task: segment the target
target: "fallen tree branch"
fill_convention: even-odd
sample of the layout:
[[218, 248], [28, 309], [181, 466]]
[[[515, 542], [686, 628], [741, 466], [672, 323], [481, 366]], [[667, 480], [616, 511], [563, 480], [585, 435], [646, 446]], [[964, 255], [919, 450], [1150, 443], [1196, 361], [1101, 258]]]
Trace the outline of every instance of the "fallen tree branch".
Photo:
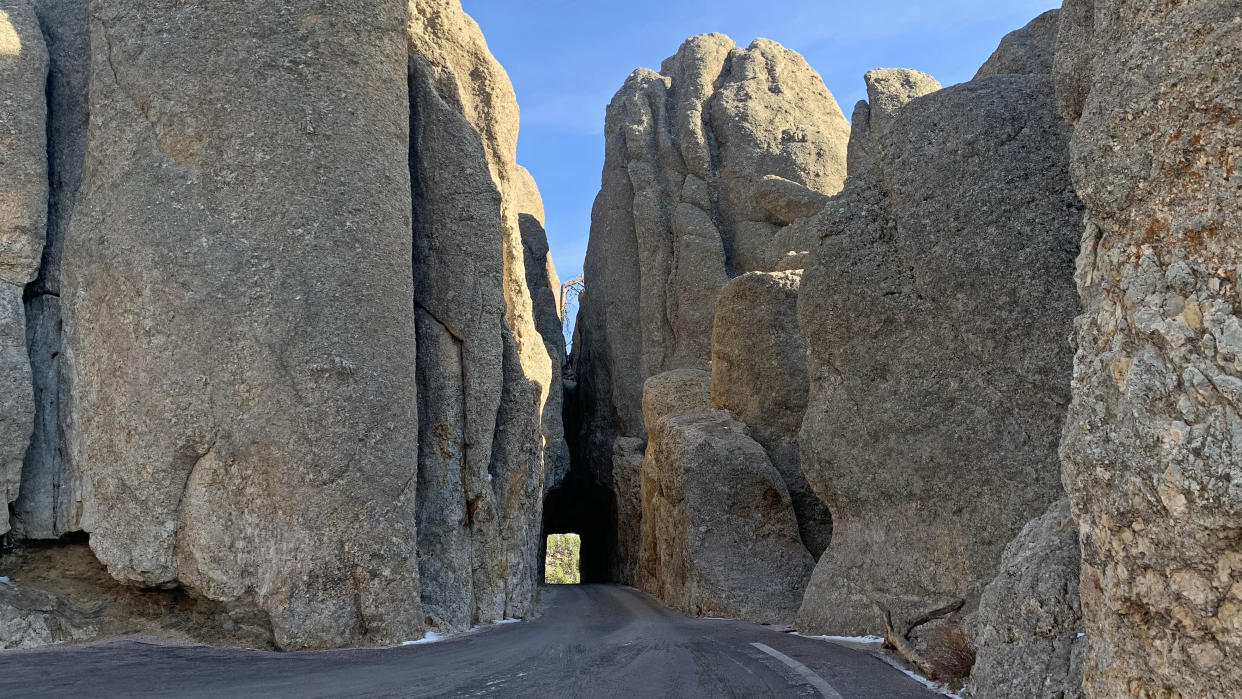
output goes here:
[[909, 634], [916, 628], [959, 611], [965, 605], [965, 600], [960, 600], [899, 624], [895, 625], [890, 611], [878, 601], [872, 601], [884, 620], [886, 629], [883, 647], [894, 650], [930, 680], [935, 681], [940, 680], [935, 666], [920, 654], [909, 640]]

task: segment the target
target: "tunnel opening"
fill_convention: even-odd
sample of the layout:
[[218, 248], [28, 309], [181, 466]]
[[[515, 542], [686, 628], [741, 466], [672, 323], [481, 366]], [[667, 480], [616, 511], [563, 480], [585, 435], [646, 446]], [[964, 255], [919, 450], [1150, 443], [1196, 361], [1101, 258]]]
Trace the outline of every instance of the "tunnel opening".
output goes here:
[[[611, 452], [611, 445], [591, 445], [594, 449], [582, 448], [583, 431], [582, 416], [590, 413], [581, 404], [582, 386], [590, 377], [578, 377], [577, 381], [567, 375], [563, 418], [565, 435], [571, 459], [570, 469], [562, 481], [549, 490], [545, 498], [542, 533], [544, 537], [555, 534], [574, 533], [580, 537], [580, 558], [579, 567], [582, 583], [633, 583], [621, 577], [618, 538], [617, 500], [613, 488], [611, 461], [599, 455]], [[574, 365], [572, 357], [566, 366]]]
[[544, 583], [551, 585], [573, 585], [582, 583], [580, 568], [581, 537], [574, 533], [547, 535], [545, 543], [546, 549]]
[[617, 582], [615, 554], [616, 545], [615, 508], [611, 490], [590, 483], [583, 470], [571, 469], [564, 482], [548, 493], [545, 505], [544, 527], [545, 547], [549, 537], [571, 533], [578, 538], [580, 581], [584, 583], [604, 583]]

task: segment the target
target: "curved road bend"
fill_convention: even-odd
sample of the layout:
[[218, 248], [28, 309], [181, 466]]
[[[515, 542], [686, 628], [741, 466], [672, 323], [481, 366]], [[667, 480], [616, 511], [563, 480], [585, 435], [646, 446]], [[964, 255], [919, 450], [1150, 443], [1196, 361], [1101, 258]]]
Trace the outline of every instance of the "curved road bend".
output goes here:
[[544, 611], [535, 621], [502, 626], [432, 644], [383, 649], [286, 654], [209, 647], [165, 645], [130, 639], [50, 649], [0, 653], [0, 696], [7, 697], [437, 697], [599, 698], [604, 697], [772, 697], [913, 699], [938, 696], [880, 660], [865, 653], [743, 622], [687, 618], [633, 589], [606, 585], [543, 587]]

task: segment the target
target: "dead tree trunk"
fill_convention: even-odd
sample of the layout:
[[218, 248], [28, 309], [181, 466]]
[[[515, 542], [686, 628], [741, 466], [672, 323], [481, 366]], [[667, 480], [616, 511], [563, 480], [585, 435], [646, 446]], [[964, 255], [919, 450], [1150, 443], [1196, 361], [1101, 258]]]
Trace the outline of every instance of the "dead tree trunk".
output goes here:
[[916, 628], [959, 611], [965, 605], [965, 600], [959, 600], [951, 604], [934, 610], [916, 618], [908, 620], [898, 625], [894, 625], [890, 611], [878, 601], [872, 602], [883, 616], [886, 628], [883, 647], [894, 650], [930, 680], [940, 680], [936, 669], [913, 645], [909, 640], [909, 634]]

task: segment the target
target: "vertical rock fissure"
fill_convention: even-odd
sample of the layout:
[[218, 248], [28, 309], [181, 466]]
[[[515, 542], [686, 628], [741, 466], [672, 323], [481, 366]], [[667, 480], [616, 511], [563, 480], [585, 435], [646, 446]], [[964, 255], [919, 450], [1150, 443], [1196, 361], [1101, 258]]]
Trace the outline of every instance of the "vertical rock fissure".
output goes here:
[[84, 489], [73, 472], [65, 444], [62, 407], [71, 399], [66, 375], [62, 372], [62, 334], [60, 284], [60, 259], [85, 165], [86, 130], [89, 117], [87, 81], [89, 44], [86, 0], [51, 1], [42, 0], [34, 5], [49, 56], [49, 71], [45, 87], [48, 178], [47, 233], [37, 278], [26, 286], [23, 296], [27, 329], [27, 346], [32, 372], [35, 401], [34, 429], [23, 461], [21, 494], [12, 507], [18, 537], [33, 539], [55, 539], [82, 528]]

